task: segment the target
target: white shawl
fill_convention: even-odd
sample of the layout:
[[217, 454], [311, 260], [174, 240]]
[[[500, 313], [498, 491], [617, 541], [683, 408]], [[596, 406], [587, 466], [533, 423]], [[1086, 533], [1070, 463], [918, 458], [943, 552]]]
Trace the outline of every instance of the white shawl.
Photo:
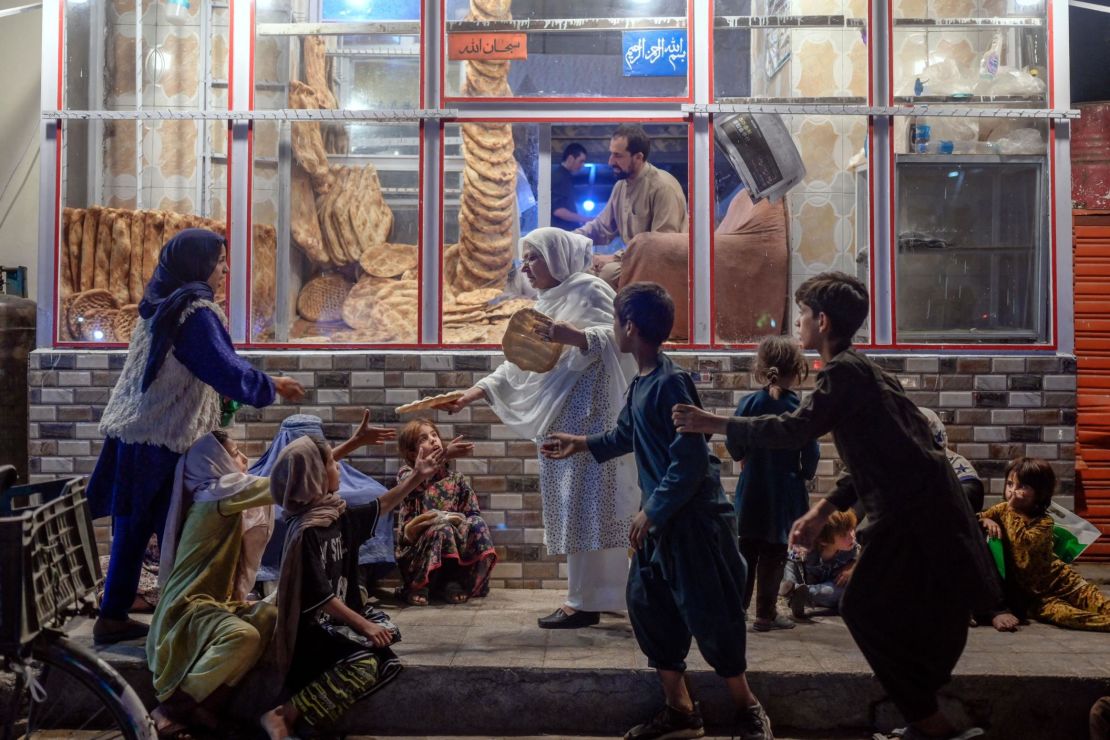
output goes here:
[[[605, 335], [602, 357], [611, 377], [608, 392], [614, 415], [623, 407], [629, 380], [635, 371], [631, 357], [620, 354], [612, 334], [615, 292], [606, 282], [586, 272], [592, 262], [592, 242], [584, 236], [554, 228], [541, 228], [532, 232], [522, 240], [522, 245], [541, 253], [553, 277], [561, 282], [555, 287], [540, 291], [535, 309], [555, 320], [567, 322], [582, 330], [592, 329]], [[567, 347], [552, 370], [543, 374], [523, 370], [507, 361], [477, 384], [485, 393], [493, 410], [503, 423], [523, 438], [540, 442], [562, 410], [564, 403], [583, 372], [589, 368], [593, 360], [575, 347]]]
[[[188, 511], [193, 503], [215, 502], [235, 496], [261, 477], [239, 472], [234, 461], [220, 442], [211, 434], [206, 434], [184, 453], [177, 464], [163, 538], [160, 542], [159, 586], [164, 587], [172, 571]], [[232, 599], [242, 601], [253, 585], [265, 546], [273, 530], [274, 518], [273, 505], [244, 510], [242, 517], [243, 544], [236, 572], [236, 582]]]

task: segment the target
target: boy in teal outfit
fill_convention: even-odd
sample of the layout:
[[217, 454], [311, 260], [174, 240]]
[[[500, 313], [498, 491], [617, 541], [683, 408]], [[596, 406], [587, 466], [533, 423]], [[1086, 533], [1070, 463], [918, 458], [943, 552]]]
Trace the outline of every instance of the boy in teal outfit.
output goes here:
[[660, 676], [667, 704], [654, 718], [629, 730], [626, 740], [700, 737], [705, 734], [699, 706], [692, 700], [684, 680], [685, 660], [693, 636], [706, 660], [725, 681], [738, 710], [736, 735], [747, 740], [773, 740], [769, 719], [746, 681], [744, 594], [747, 570], [736, 546], [735, 520], [719, 481], [719, 461], [710, 456], [705, 436], [676, 434], [669, 412], [675, 404], [701, 405], [691, 377], [659, 350], [673, 327], [674, 303], [664, 289], [653, 283], [636, 283], [623, 288], [615, 299], [615, 333], [620, 351], [634, 355], [639, 366], [615, 429], [589, 437], [555, 433], [542, 445], [543, 455], [557, 459], [588, 451], [600, 463], [634, 451], [642, 494], [642, 509], [633, 520], [629, 540], [635, 551], [626, 589], [627, 607], [638, 644]]

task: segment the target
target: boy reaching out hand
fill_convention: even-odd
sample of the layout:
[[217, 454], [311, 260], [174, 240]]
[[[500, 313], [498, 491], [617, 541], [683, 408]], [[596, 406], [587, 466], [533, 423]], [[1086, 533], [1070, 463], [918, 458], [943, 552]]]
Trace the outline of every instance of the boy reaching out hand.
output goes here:
[[560, 433], [552, 434], [540, 449], [547, 458], [560, 459], [588, 451], [600, 463], [634, 451], [642, 494], [642, 507], [632, 523], [628, 541], [635, 551], [626, 589], [627, 607], [637, 642], [662, 682], [667, 705], [652, 719], [629, 730], [625, 740], [702, 737], [705, 730], [699, 707], [690, 696], [683, 676], [692, 636], [709, 664], [724, 679], [737, 708], [736, 735], [747, 740], [773, 740], [770, 721], [747, 683], [743, 600], [747, 570], [737, 548], [734, 516], [719, 481], [719, 461], [710, 456], [705, 436], [677, 434], [669, 415], [675, 404], [700, 404], [692, 378], [659, 350], [673, 327], [674, 303], [664, 289], [653, 283], [635, 283], [621, 290], [615, 300], [615, 334], [620, 351], [634, 355], [640, 371], [633, 380], [615, 430], [587, 437]]

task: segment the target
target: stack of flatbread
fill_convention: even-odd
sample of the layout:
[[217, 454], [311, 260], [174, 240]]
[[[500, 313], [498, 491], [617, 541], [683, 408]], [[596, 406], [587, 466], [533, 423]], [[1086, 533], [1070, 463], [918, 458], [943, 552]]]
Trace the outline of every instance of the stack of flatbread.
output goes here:
[[531, 299], [518, 298], [495, 302], [501, 295], [500, 289], [479, 289], [458, 294], [452, 297], [446, 296], [443, 306], [443, 342], [451, 344], [500, 344], [511, 317], [518, 310], [531, 307], [534, 303]]
[[64, 208], [59, 253], [63, 320], [59, 322], [59, 340], [67, 341], [128, 342], [138, 310], [128, 310], [128, 319], [116, 320], [119, 311], [137, 305], [157, 265], [162, 245], [186, 228], [204, 228], [225, 236], [226, 229], [222, 221], [161, 210], [132, 210], [93, 206], [88, 208]]
[[[487, 287], [502, 287], [511, 266], [513, 254], [512, 241], [516, 202], [515, 193], [517, 167], [511, 125], [503, 123], [476, 123], [460, 124], [464, 165], [459, 214], [459, 241], [445, 250], [444, 274], [446, 283], [453, 292], [459, 293]], [[509, 61], [468, 60], [462, 94], [471, 97], [502, 97], [512, 95], [508, 83]], [[467, 21], [493, 21], [511, 19], [511, 0], [471, 0]]]

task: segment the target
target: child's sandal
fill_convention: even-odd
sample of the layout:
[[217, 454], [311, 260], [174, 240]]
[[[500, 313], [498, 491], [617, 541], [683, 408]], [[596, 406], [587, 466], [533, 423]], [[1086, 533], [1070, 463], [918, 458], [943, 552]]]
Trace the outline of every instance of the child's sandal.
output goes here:
[[429, 596], [429, 592], [427, 588], [406, 590], [403, 596], [406, 603], [412, 606], [424, 606], [428, 604]]

